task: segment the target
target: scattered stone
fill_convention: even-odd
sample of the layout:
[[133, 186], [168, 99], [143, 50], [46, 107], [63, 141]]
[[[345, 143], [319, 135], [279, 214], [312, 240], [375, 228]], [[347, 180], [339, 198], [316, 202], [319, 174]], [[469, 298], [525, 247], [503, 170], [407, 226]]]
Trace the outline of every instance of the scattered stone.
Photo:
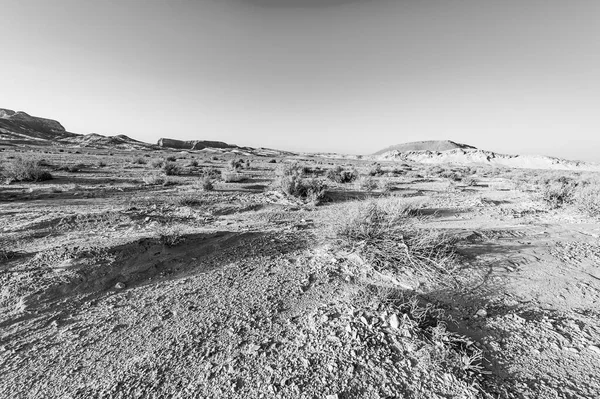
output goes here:
[[116, 288], [114, 289], [120, 290], [124, 289], [126, 287], [125, 283], [121, 282], [117, 282], [119, 283], [116, 283], [114, 287]]
[[476, 313], [476, 317], [483, 318], [487, 317], [488, 314], [486, 310], [484, 309], [479, 309]]
[[398, 329], [400, 324], [398, 317], [396, 314], [392, 314], [389, 319], [389, 324], [392, 329]]

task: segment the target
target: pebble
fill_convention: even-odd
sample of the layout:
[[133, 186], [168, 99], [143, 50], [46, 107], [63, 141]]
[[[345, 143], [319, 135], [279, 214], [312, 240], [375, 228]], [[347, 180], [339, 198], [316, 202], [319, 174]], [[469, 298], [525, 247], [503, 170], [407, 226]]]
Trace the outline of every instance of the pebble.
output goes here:
[[600, 355], [600, 348], [597, 346], [593, 345], [589, 345], [588, 348], [590, 350]]
[[484, 309], [480, 309], [476, 312], [476, 316], [482, 318], [488, 317], [487, 316], [487, 311]]
[[124, 289], [126, 287], [125, 283], [121, 282], [117, 282], [119, 283], [116, 283], [114, 287], [119, 290]]
[[398, 329], [400, 324], [398, 317], [396, 314], [392, 314], [389, 319], [389, 324], [392, 329]]

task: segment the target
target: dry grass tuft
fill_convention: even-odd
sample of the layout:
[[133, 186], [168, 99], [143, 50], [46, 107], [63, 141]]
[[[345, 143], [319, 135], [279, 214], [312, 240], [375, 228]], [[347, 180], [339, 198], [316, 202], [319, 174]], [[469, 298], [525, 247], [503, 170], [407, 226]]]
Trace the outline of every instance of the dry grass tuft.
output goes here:
[[15, 158], [4, 164], [3, 167], [2, 176], [5, 178], [7, 182], [18, 181], [28, 181], [37, 182], [50, 180], [53, 178], [51, 174], [43, 168], [39, 160], [24, 158]]
[[419, 221], [417, 208], [412, 204], [395, 199], [380, 200], [357, 204], [348, 208], [344, 208], [344, 216], [333, 218], [333, 230], [339, 244], [357, 254], [377, 271], [397, 271], [402, 268], [409, 267], [416, 274], [438, 282], [446, 276], [451, 275], [457, 268], [457, 258], [454, 239], [439, 231], [417, 227], [415, 222]]

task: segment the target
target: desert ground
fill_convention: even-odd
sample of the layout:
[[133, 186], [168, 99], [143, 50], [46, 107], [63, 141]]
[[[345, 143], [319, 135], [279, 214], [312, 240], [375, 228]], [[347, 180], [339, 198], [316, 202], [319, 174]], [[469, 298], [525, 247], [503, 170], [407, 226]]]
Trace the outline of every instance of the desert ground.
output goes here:
[[[312, 154], [261, 156], [214, 151], [123, 151], [102, 149], [16, 146], [2, 148], [0, 159], [5, 182], [0, 186], [0, 397], [5, 398], [594, 398], [600, 397], [600, 227], [598, 216], [598, 177], [595, 173], [473, 166], [439, 165]], [[19, 178], [14, 168], [29, 166], [50, 173], [52, 180]]]

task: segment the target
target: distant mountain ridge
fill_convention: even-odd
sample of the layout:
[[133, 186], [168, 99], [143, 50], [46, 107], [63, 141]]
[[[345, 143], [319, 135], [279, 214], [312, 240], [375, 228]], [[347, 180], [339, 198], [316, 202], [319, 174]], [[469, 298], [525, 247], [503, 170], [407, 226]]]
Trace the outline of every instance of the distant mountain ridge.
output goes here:
[[408, 143], [407, 147], [401, 145], [392, 147], [402, 148], [404, 151], [399, 150], [379, 151], [372, 157], [379, 160], [411, 162], [433, 164], [484, 165], [502, 167], [532, 169], [575, 170], [586, 171], [600, 171], [600, 164], [579, 161], [575, 161], [553, 157], [538, 155], [513, 155], [496, 153], [492, 151], [478, 149], [472, 146], [461, 144], [459, 148], [453, 148], [445, 150], [404, 150], [406, 148], [423, 148], [418, 146], [411, 146], [415, 143]]
[[475, 149], [477, 148], [466, 144], [457, 143], [450, 140], [431, 140], [427, 141], [419, 141], [393, 145], [376, 152], [372, 155], [380, 155], [392, 151], [404, 152], [415, 151], [445, 151], [455, 149]]
[[187, 141], [167, 138], [160, 138], [156, 144], [147, 143], [133, 139], [125, 135], [106, 136], [98, 133], [82, 134], [68, 132], [58, 121], [50, 119], [33, 116], [21, 111], [15, 111], [8, 109], [0, 108], [0, 145], [27, 145], [50, 146], [61, 145], [88, 148], [96, 148], [130, 150], [151, 150], [164, 149], [188, 151], [205, 151], [217, 153], [227, 153], [239, 155], [277, 156], [282, 155], [295, 155], [295, 153], [265, 148], [242, 147], [220, 141], [198, 140]]

